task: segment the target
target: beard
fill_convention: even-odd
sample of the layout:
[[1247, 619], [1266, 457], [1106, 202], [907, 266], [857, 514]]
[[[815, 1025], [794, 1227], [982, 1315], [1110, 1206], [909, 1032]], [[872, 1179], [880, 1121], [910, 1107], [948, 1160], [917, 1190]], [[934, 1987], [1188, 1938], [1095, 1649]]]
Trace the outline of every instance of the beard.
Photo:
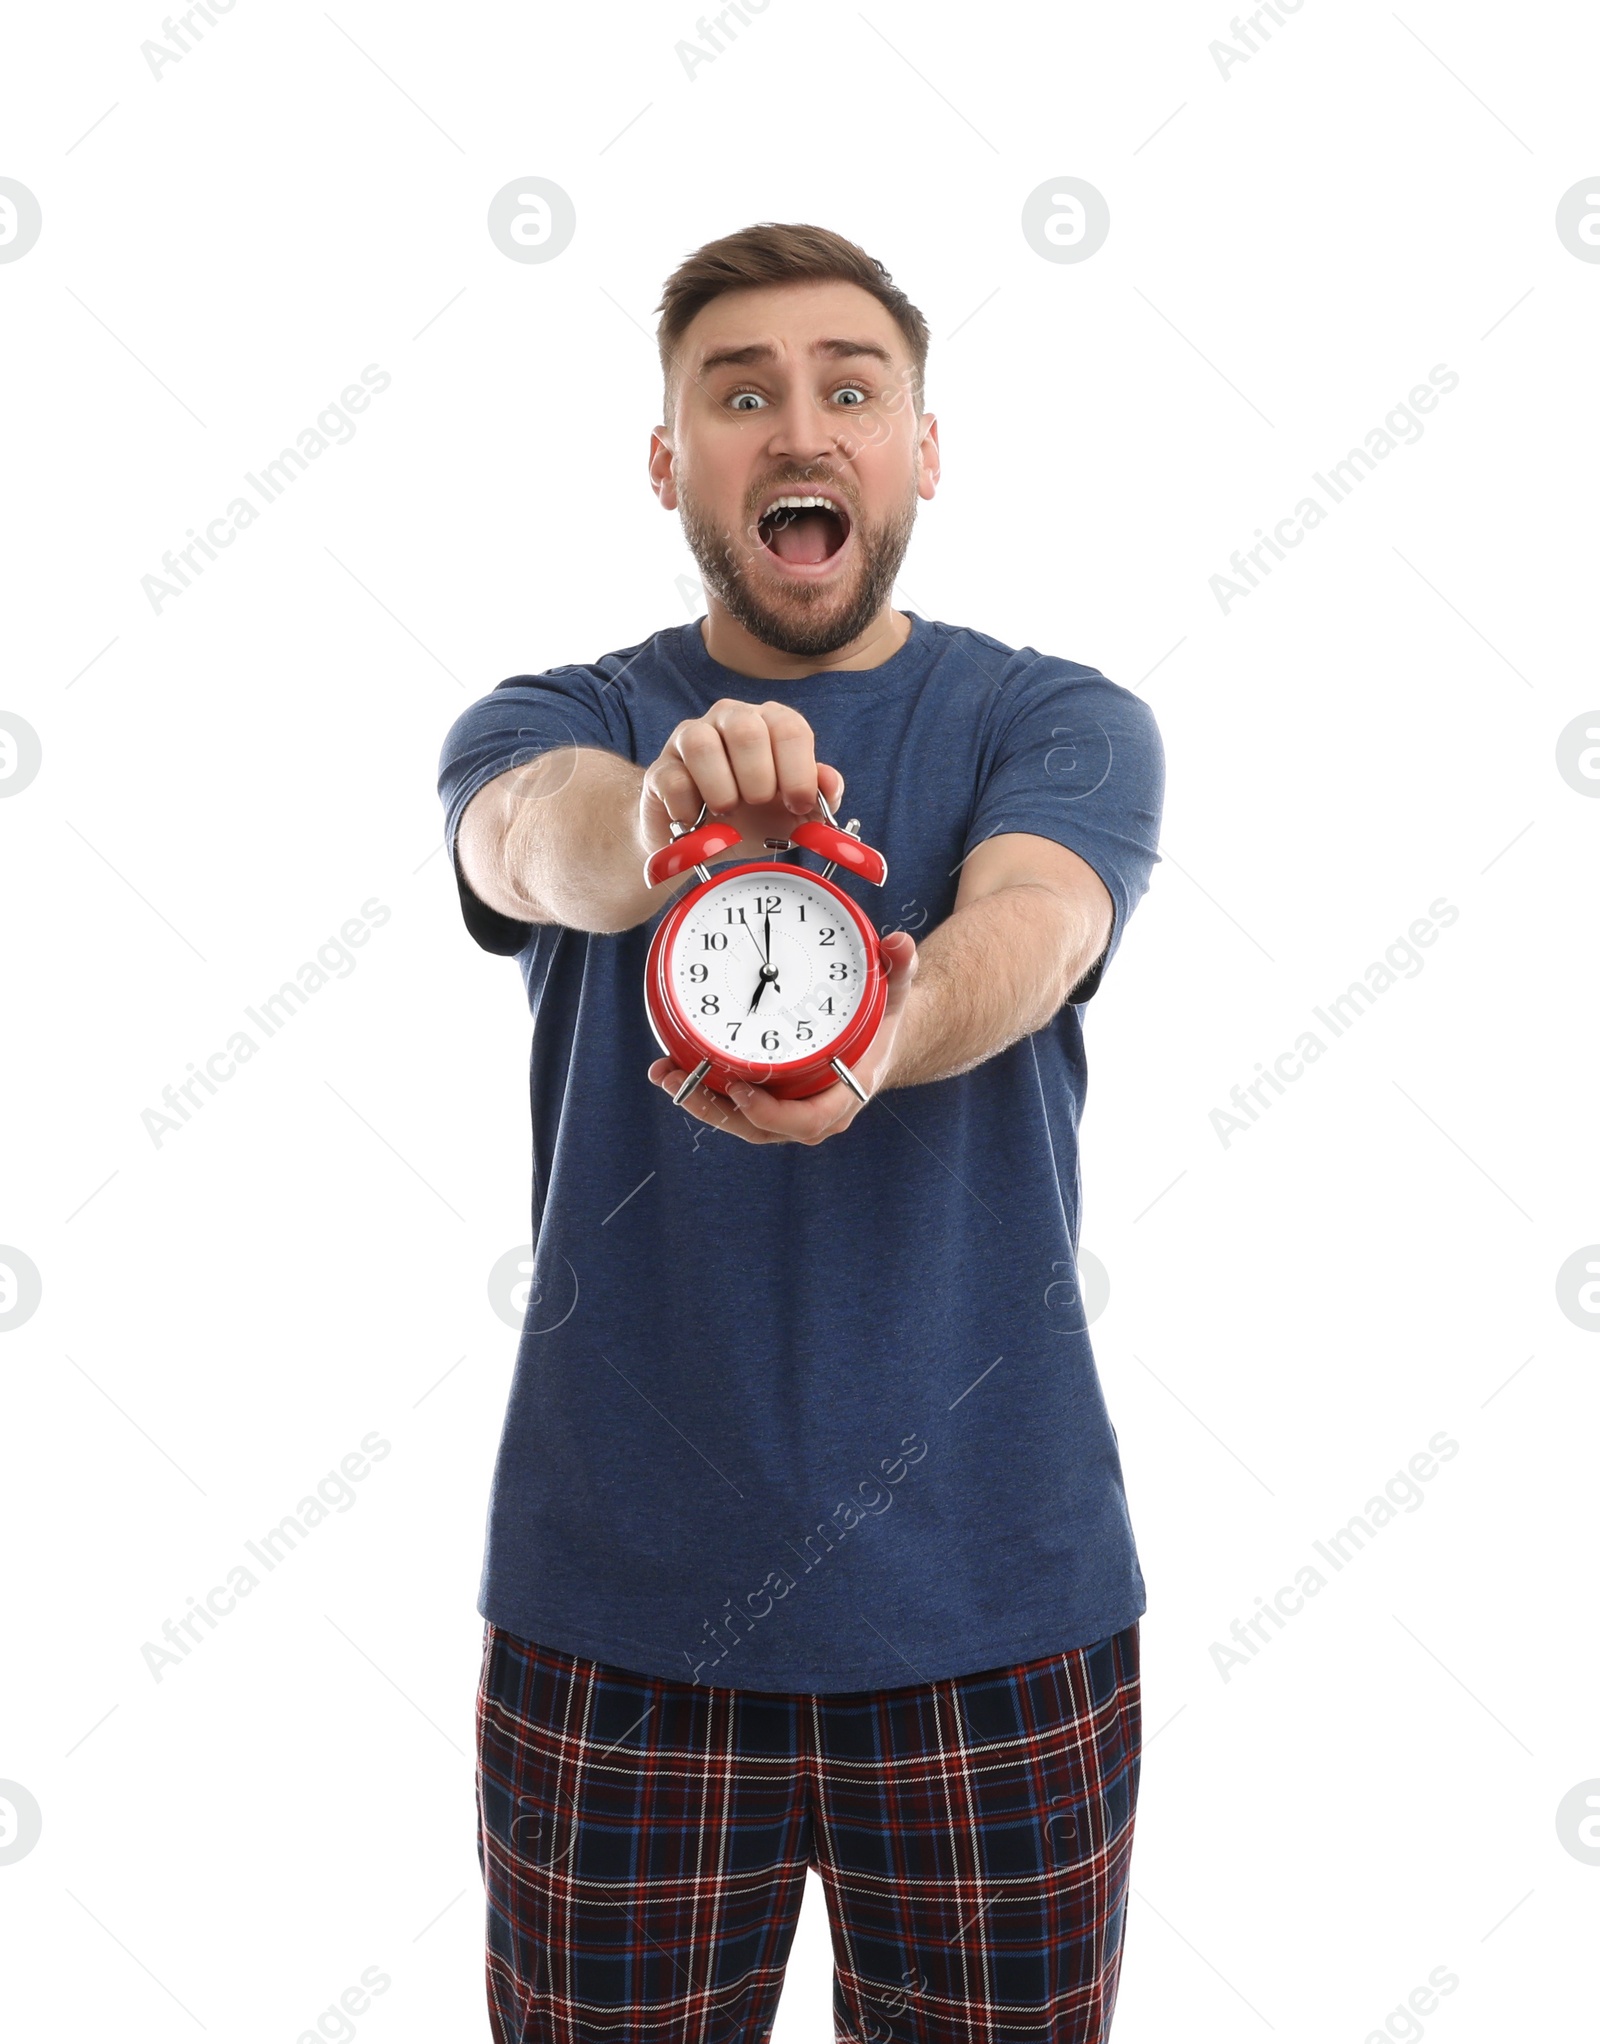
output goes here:
[[[822, 658], [850, 644], [869, 627], [888, 601], [913, 533], [917, 492], [914, 480], [903, 503], [876, 525], [853, 521], [854, 562], [844, 576], [828, 583], [793, 583], [764, 578], [750, 566], [755, 553], [766, 553], [752, 518], [740, 533], [730, 532], [707, 513], [680, 477], [678, 485], [682, 529], [706, 587], [750, 635], [778, 652], [801, 658]], [[819, 475], [780, 485], [797, 493], [834, 479]]]

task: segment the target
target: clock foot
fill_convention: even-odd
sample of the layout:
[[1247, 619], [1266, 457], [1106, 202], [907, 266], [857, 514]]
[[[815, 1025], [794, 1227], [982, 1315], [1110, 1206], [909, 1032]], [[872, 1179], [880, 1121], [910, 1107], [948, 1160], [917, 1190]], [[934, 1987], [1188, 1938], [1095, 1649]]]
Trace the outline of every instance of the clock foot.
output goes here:
[[867, 1104], [870, 1098], [863, 1090], [850, 1069], [838, 1057], [830, 1059], [831, 1067], [842, 1081], [847, 1084], [863, 1104]]
[[705, 1059], [699, 1064], [673, 1096], [674, 1104], [682, 1104], [699, 1085], [710, 1067], [710, 1059]]

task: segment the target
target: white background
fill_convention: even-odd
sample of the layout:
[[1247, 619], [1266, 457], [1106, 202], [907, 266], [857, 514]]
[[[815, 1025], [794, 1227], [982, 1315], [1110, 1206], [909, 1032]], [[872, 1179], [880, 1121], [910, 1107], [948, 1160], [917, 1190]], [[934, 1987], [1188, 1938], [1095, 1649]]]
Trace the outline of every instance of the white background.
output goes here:
[[[294, 2043], [368, 1966], [393, 1982], [355, 2025], [362, 2039], [487, 2038], [471, 1769], [482, 1515], [517, 1334], [490, 1309], [488, 1271], [527, 1236], [526, 1007], [515, 965], [479, 952], [460, 926], [432, 775], [449, 721], [502, 678], [622, 647], [701, 611], [691, 556], [646, 486], [661, 282], [701, 242], [762, 218], [828, 224], [877, 254], [928, 317], [945, 480], [920, 517], [897, 597], [923, 614], [1095, 665], [1151, 701], [1168, 749], [1163, 861], [1088, 1022], [1084, 1243], [1111, 1283], [1093, 1332], [1147, 1581], [1143, 1768], [1117, 2040], [1573, 2037], [1590, 2019], [1597, 1868], [1562, 1846], [1556, 1806], [1600, 1771], [1591, 1538], [1598, 1341], [1558, 1303], [1557, 1270], [1600, 1235], [1593, 1168], [1594, 866], [1600, 787], [1557, 772], [1559, 734], [1600, 705], [1593, 636], [1599, 270], [1556, 236], [1560, 196], [1600, 170], [1593, 10], [1310, 0], [1223, 78], [1221, 7], [930, 9], [776, 1], [691, 79], [673, 45], [697, 32], [686, 8], [239, 4], [155, 79], [139, 46], [163, 33], [152, 6], [21, 10], [8, 29], [0, 163], [43, 207], [38, 245], [1, 271], [6, 655], [0, 709], [39, 734], [39, 775], [1, 804], [8, 998], [1, 1241], [39, 1267], [42, 1303], [0, 1342], [6, 1667], [0, 1774], [38, 1800], [41, 1840], [0, 1874], [7, 2013], [27, 2036]], [[372, 362], [393, 378], [358, 424], [159, 614], [140, 584]], [[374, 1428], [392, 1449], [298, 1552], [157, 1683], [141, 1653]], [[372, 897], [393, 911], [355, 962], [159, 1146], [140, 1118]], [[1208, 583], [1442, 362], [1459, 386], [1258, 588], [1224, 612]], [[1460, 1450], [1328, 1588], [1225, 1680], [1211, 1652], [1442, 1428]], [[1210, 1118], [1440, 896], [1459, 917], [1322, 1059], [1225, 1145]], [[490, 197], [534, 174], [571, 194], [578, 232], [556, 261], [507, 261], [485, 232]], [[1020, 231], [1027, 195], [1068, 174], [1106, 195], [1111, 235], [1087, 262], [1044, 261]], [[813, 1876], [774, 2038], [830, 2036], [827, 1927]], [[1391, 2013], [1440, 1966], [1460, 1982], [1417, 2026]]]

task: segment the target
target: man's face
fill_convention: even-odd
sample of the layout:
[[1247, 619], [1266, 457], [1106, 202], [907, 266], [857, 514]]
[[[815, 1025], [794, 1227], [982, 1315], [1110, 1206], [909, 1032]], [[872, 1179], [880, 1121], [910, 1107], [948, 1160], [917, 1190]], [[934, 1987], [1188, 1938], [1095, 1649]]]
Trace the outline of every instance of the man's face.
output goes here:
[[[830, 281], [726, 292], [701, 309], [680, 342], [674, 420], [652, 445], [651, 472], [664, 506], [680, 510], [685, 535], [707, 588], [751, 635], [779, 651], [801, 657], [824, 657], [859, 637], [887, 604], [912, 533], [917, 496], [932, 498], [939, 469], [934, 418], [915, 412], [910, 356], [897, 324], [875, 298], [851, 283]], [[771, 509], [778, 498], [827, 496], [833, 508]]]

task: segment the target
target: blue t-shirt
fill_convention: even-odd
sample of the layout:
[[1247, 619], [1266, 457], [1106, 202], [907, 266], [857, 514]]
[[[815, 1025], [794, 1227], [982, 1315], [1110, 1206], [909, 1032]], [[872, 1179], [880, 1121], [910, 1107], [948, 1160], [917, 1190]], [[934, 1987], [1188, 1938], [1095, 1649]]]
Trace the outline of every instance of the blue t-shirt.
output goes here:
[[612, 935], [507, 920], [457, 882], [467, 927], [484, 949], [518, 957], [532, 1013], [532, 1282], [492, 1484], [478, 1611], [518, 1636], [636, 1672], [727, 1687], [813, 1692], [899, 1687], [1012, 1664], [1099, 1640], [1133, 1622], [1146, 1606], [1119, 1463], [1076, 1284], [1080, 1191], [1076, 1133], [1087, 1085], [1081, 1018], [1156, 863], [1165, 760], [1152, 710], [1094, 669], [911, 614], [911, 635], [884, 664], [784, 681], [748, 677], [711, 660], [697, 620], [586, 664], [508, 679], [457, 717], [442, 746], [439, 786], [452, 858], [462, 811], [486, 781], [556, 745], [598, 746], [648, 766], [679, 723], [726, 697], [793, 704], [813, 727], [816, 757], [845, 775], [842, 809], [889, 864], [882, 889], [836, 866], [832, 876], [882, 934], [903, 927], [921, 942], [953, 911], [962, 859], [991, 834], [1024, 831], [1063, 843], [1096, 868], [1115, 905], [1110, 945], [1052, 1021], [964, 1074], [878, 1094], [846, 1130], [818, 1145], [752, 1145], [699, 1122], [646, 1076], [659, 1053], [643, 995], [647, 949], [661, 914]]

